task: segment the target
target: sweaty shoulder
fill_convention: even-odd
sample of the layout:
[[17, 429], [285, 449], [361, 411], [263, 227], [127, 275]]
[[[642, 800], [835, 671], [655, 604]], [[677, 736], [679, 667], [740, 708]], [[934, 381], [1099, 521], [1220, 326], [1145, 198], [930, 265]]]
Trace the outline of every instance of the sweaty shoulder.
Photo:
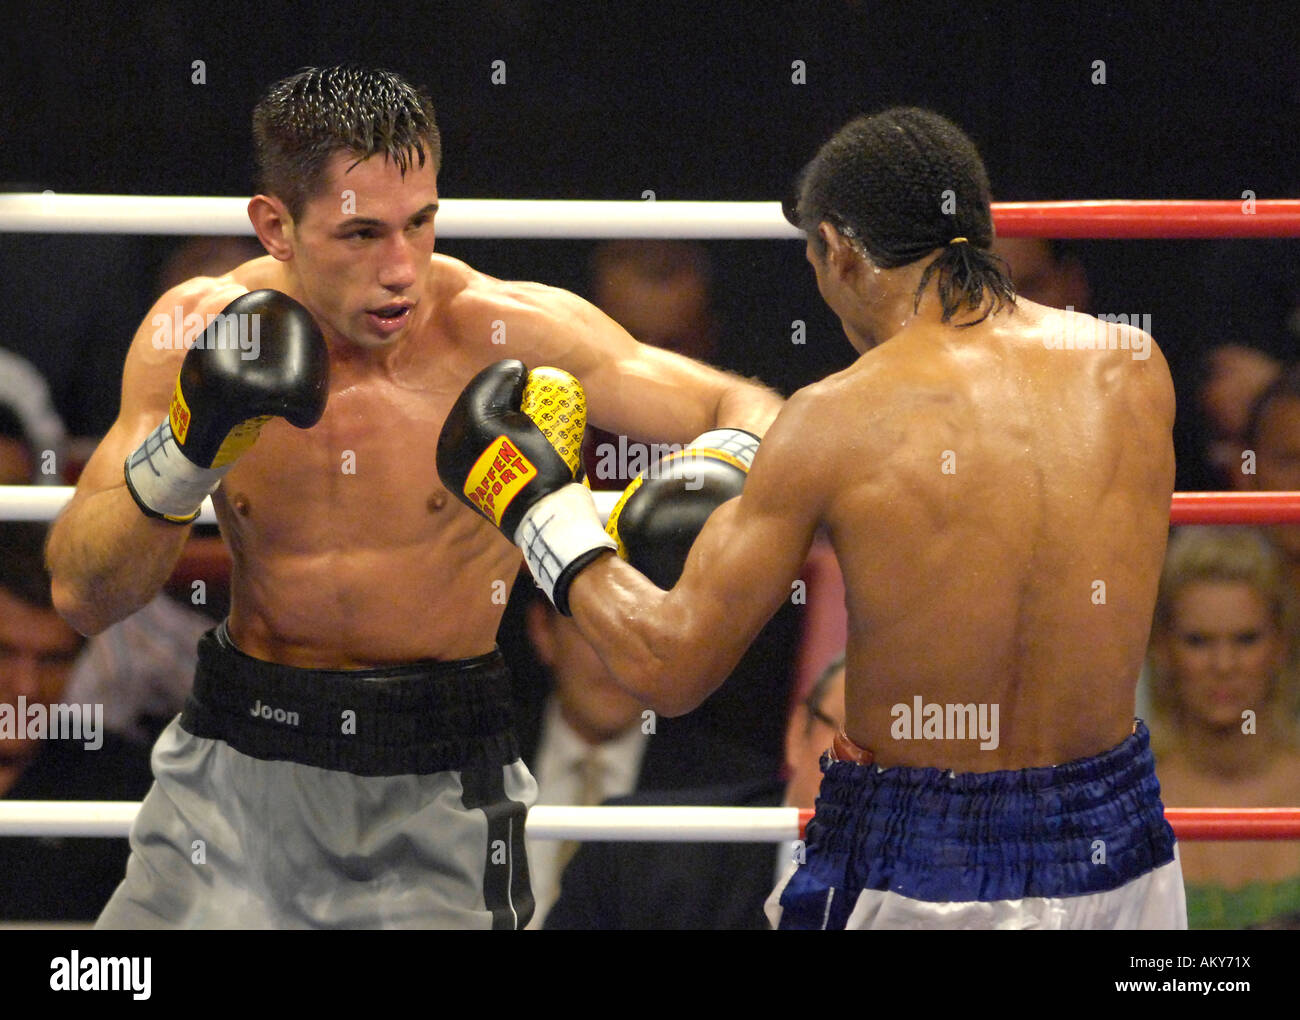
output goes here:
[[503, 280], [477, 270], [460, 261], [436, 255], [434, 261], [443, 263], [440, 268], [447, 284], [451, 285], [445, 296], [450, 299], [454, 310], [460, 314], [473, 314], [491, 311], [506, 312], [516, 309], [527, 309], [573, 296], [562, 289], [531, 281]]
[[878, 404], [866, 398], [872, 386], [863, 382], [861, 370], [856, 366], [798, 390], [786, 401], [759, 448], [758, 457], [769, 466], [764, 473], [777, 469], [787, 492], [798, 489], [824, 507], [824, 497], [830, 495], [841, 467], [849, 463], [870, 460], [882, 412]]
[[1149, 398], [1152, 408], [1161, 414], [1164, 424], [1172, 428], [1175, 416], [1176, 404], [1175, 390], [1166, 359], [1153, 337], [1145, 331], [1131, 327], [1124, 327], [1130, 340], [1130, 350], [1140, 355], [1134, 374], [1138, 384]]
[[1175, 402], [1173, 385], [1165, 358], [1153, 337], [1139, 325], [1139, 315], [1093, 315], [1035, 305], [1022, 300], [1018, 305], [1022, 310], [1011, 320], [1026, 337], [1052, 355], [1052, 363], [1059, 363], [1061, 354], [1075, 354], [1093, 359], [1100, 373], [1100, 382], [1110, 391], [1127, 394], [1142, 403], [1143, 410], [1172, 426]]
[[446, 260], [455, 264], [448, 268], [448, 281], [455, 284], [444, 291], [443, 305], [453, 332], [465, 342], [473, 343], [480, 339], [485, 344], [499, 344], [502, 357], [513, 355], [525, 359], [539, 343], [546, 343], [548, 356], [562, 356], [563, 351], [551, 350], [550, 340], [568, 335], [585, 326], [590, 328], [597, 311], [582, 298], [564, 289], [534, 282], [497, 279], [454, 260]]
[[962, 379], [942, 352], [926, 351], [910, 345], [890, 342], [870, 351], [848, 367], [801, 391], [796, 395], [805, 398], [810, 427], [821, 421], [833, 427], [855, 455], [865, 455], [881, 446], [895, 446], [910, 409], [933, 410], [939, 404], [950, 406], [964, 398]]

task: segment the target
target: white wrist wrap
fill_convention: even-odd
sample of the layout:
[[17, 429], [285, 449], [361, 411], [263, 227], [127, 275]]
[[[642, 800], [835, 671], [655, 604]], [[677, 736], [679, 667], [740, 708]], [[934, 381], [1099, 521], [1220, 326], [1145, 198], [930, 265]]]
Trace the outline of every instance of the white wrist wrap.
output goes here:
[[743, 430], [728, 428], [718, 428], [703, 433], [689, 444], [688, 449], [696, 448], [716, 450], [724, 453], [740, 461], [747, 471], [751, 466], [760, 441], [758, 437]]
[[602, 527], [589, 489], [578, 483], [571, 483], [542, 498], [526, 513], [517, 529], [514, 537], [536, 582], [561, 612], [567, 614], [567, 585], [572, 576], [603, 550], [616, 551], [617, 545]]
[[230, 465], [216, 469], [202, 469], [184, 456], [175, 440], [169, 420], [164, 420], [127, 459], [124, 471], [129, 488], [143, 511], [177, 523], [184, 523], [196, 516], [205, 497], [218, 487]]

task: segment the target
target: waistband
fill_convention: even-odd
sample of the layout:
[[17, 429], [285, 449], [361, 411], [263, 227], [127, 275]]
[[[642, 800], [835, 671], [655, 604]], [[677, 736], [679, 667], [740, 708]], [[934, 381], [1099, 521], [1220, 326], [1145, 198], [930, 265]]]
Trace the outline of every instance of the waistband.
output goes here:
[[982, 773], [957, 773], [935, 768], [898, 767], [886, 769], [825, 753], [821, 762], [824, 776], [815, 816], [807, 831], [809, 854], [816, 846], [832, 857], [851, 858], [863, 888], [893, 889], [922, 900], [955, 901], [1086, 894], [1114, 888], [1173, 859], [1174, 834], [1165, 819], [1146, 725], [1138, 720], [1133, 734], [1107, 752], [1056, 766]]
[[357, 669], [304, 669], [255, 659], [234, 647], [223, 624], [200, 638], [195, 682], [179, 722], [192, 735], [223, 741], [239, 752], [258, 759], [286, 761], [365, 776], [422, 774], [506, 765], [520, 757], [512, 725], [510, 675], [499, 650], [474, 658], [450, 661], [424, 660], [392, 667]]

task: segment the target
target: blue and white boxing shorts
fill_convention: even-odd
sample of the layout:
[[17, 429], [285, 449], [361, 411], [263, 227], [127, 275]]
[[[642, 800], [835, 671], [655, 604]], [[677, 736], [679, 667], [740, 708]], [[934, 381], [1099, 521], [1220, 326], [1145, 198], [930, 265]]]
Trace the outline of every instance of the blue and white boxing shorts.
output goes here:
[[772, 926], [784, 929], [907, 928], [1181, 929], [1187, 928], [1184, 888], [1174, 833], [1165, 819], [1146, 726], [1138, 720], [1131, 736], [1103, 754], [1055, 766], [1012, 771], [956, 774], [935, 768], [882, 768], [838, 759], [829, 751], [822, 758], [823, 779], [814, 817], [807, 827], [804, 859], [770, 895], [766, 908]]

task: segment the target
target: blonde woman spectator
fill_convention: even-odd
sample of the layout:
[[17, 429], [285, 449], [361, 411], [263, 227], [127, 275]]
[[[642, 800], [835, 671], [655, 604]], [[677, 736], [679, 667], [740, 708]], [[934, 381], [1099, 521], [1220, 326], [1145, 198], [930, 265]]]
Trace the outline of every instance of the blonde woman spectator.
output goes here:
[[[1296, 743], [1297, 671], [1297, 625], [1295, 597], [1289, 586], [1283, 558], [1260, 532], [1245, 528], [1183, 528], [1169, 543], [1154, 617], [1150, 653], [1153, 745], [1166, 806], [1292, 807], [1300, 805], [1300, 752]], [[1300, 841], [1255, 842], [1179, 842], [1187, 899], [1189, 928], [1241, 928], [1300, 908]]]

